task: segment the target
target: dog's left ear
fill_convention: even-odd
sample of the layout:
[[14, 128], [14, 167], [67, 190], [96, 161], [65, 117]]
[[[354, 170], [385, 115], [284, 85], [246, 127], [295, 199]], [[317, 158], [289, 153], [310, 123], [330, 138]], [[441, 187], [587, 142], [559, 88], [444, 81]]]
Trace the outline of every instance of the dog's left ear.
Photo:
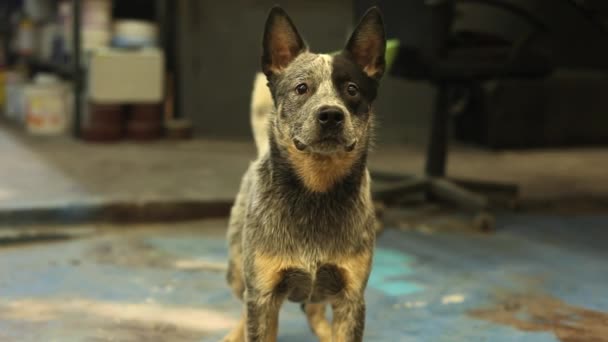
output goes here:
[[382, 16], [380, 10], [376, 7], [371, 7], [365, 14], [355, 29], [348, 41], [345, 49], [355, 61], [369, 77], [376, 79], [380, 79], [385, 71], [385, 60], [386, 40], [384, 26]]
[[267, 19], [264, 33], [263, 42], [262, 68], [264, 73], [268, 76], [280, 72], [300, 54], [306, 50], [306, 46], [303, 40], [289, 16], [282, 8], [276, 6], [271, 9]]

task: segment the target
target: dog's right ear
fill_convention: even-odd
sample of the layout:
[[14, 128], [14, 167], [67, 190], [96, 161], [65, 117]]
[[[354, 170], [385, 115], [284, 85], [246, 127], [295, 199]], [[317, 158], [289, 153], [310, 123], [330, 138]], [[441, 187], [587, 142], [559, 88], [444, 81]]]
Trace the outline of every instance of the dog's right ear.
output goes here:
[[383, 20], [380, 10], [376, 7], [371, 7], [365, 14], [355, 29], [347, 43], [346, 50], [352, 58], [370, 78], [380, 79], [384, 72], [385, 66], [385, 59], [386, 41]]
[[267, 19], [264, 32], [263, 41], [262, 69], [266, 76], [279, 73], [301, 53], [306, 50], [306, 46], [292, 21], [287, 14], [282, 8], [275, 6], [271, 10]]

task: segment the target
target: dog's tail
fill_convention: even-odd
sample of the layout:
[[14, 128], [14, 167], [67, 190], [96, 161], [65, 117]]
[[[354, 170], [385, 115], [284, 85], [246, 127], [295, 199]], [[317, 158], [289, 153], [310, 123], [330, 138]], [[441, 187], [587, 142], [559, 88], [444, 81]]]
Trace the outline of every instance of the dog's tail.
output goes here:
[[267, 81], [266, 76], [262, 73], [257, 73], [254, 81], [251, 102], [251, 121], [252, 129], [259, 157], [265, 154], [269, 148], [269, 139], [268, 132], [269, 117], [274, 105], [270, 91], [267, 85]]

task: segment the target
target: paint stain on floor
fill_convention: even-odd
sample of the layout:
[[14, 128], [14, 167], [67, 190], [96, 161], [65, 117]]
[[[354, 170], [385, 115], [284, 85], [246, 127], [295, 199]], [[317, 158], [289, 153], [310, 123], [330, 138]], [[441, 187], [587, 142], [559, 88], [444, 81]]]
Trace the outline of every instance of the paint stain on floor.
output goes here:
[[407, 295], [422, 291], [423, 287], [413, 282], [407, 280], [407, 276], [411, 275], [413, 271], [411, 265], [413, 261], [412, 257], [400, 251], [379, 247], [375, 249], [371, 275], [368, 282], [368, 286], [380, 291], [389, 296], [396, 296]]
[[608, 313], [596, 311], [567, 304], [561, 300], [547, 295], [513, 294], [502, 295], [497, 299], [497, 303], [492, 307], [470, 310], [468, 314], [472, 317], [529, 332], [551, 332], [562, 342], [603, 342], [608, 341]]

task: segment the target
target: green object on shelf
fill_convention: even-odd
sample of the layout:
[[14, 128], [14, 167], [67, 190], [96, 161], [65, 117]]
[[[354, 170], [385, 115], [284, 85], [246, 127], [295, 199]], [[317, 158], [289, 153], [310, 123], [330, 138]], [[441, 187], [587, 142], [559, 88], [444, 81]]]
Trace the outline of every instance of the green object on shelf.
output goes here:
[[[398, 49], [400, 45], [400, 43], [398, 39], [390, 39], [388, 40], [387, 40], [385, 56], [386, 69], [386, 73], [390, 71], [397, 55]], [[334, 55], [335, 55], [339, 53], [341, 51], [336, 51], [329, 54]]]
[[385, 57], [386, 67], [386, 72], [390, 71], [397, 55], [400, 44], [399, 40], [397, 39], [391, 39], [387, 40]]

